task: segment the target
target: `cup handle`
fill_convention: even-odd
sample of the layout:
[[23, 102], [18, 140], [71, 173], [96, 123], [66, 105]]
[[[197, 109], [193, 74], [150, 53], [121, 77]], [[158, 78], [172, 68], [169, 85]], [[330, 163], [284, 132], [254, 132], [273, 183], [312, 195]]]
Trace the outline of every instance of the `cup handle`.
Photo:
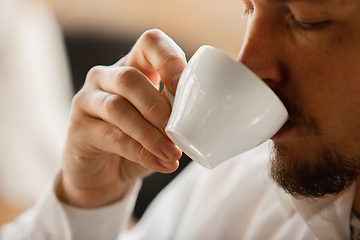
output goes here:
[[172, 94], [165, 86], [164, 88], [165, 92], [170, 104], [171, 108], [173, 108], [174, 100], [174, 96], [175, 98], [174, 94]]

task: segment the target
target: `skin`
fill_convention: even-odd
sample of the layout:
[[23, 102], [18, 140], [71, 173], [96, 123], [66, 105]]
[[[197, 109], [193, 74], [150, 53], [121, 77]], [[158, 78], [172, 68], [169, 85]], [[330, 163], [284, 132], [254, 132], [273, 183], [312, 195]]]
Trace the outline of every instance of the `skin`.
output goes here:
[[[349, 159], [359, 159], [360, 153], [359, 142], [360, 138], [359, 123], [360, 112], [355, 110], [360, 106], [360, 70], [359, 65], [360, 17], [360, 2], [353, 0], [319, 0], [307, 1], [303, 0], [281, 1], [254, 0], [244, 2], [245, 8], [250, 9], [247, 37], [238, 59], [250, 68], [272, 88], [282, 100], [289, 111], [290, 119], [280, 132], [272, 138], [274, 142], [286, 146], [288, 150], [282, 160], [290, 165], [294, 157], [303, 161], [314, 162], [321, 146], [325, 145]], [[354, 201], [354, 210], [359, 213], [358, 201]]]
[[[265, 81], [283, 101], [289, 112], [290, 120], [273, 138], [273, 142], [284, 144], [289, 150], [289, 154], [312, 161], [322, 143], [350, 158], [360, 157], [360, 110], [360, 77], [360, 2], [356, 0], [295, 0], [291, 1], [263, 0], [245, 0], [244, 5], [249, 13], [248, 30], [238, 60], [246, 65]], [[184, 53], [169, 37], [156, 29], [143, 34], [130, 53], [113, 66], [95, 68], [89, 71], [84, 88], [74, 97], [69, 131], [63, 162], [63, 170], [56, 183], [56, 193], [60, 199], [75, 206], [87, 208], [105, 205], [121, 199], [128, 191], [136, 180], [154, 171], [168, 173], [176, 170], [181, 153], [167, 138], [163, 130], [170, 115], [170, 108], [166, 98], [156, 90], [160, 77], [169, 90], [175, 93], [178, 76], [186, 65]], [[357, 190], [353, 208], [355, 212], [360, 213], [360, 190]]]
[[138, 178], [142, 178], [153, 171], [168, 173], [175, 171], [182, 153], [166, 136], [164, 130], [171, 111], [168, 101], [157, 89], [161, 79], [168, 89], [174, 93], [179, 76], [186, 64], [185, 56], [182, 50], [167, 36], [159, 30], [153, 30], [144, 33], [129, 54], [112, 66], [97, 66], [89, 71], [84, 86], [73, 98], [70, 125], [63, 160], [63, 170], [56, 183], [56, 192], [58, 197], [69, 204], [79, 207], [86, 208], [102, 206], [121, 199]]

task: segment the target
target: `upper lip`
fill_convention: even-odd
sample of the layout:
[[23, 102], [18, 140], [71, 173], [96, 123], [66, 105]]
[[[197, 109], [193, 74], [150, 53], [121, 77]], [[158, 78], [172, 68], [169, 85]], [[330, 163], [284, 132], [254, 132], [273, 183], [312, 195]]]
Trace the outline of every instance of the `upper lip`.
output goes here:
[[280, 137], [281, 135], [289, 129], [290, 129], [292, 125], [289, 120], [280, 128], [280, 129], [271, 139]]

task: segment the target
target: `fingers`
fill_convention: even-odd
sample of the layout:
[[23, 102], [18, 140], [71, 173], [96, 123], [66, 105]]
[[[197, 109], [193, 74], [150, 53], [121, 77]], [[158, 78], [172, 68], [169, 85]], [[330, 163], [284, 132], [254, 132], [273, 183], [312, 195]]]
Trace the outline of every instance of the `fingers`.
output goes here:
[[178, 162], [166, 162], [159, 159], [150, 152], [138, 142], [123, 132], [122, 130], [115, 126], [107, 123], [101, 120], [89, 117], [86, 117], [79, 121], [77, 125], [72, 126], [79, 129], [78, 133], [86, 133], [85, 138], [88, 144], [96, 147], [100, 151], [117, 154], [125, 158], [133, 160], [132, 162], [138, 163], [147, 168], [158, 172], [169, 173], [175, 171], [178, 166]]
[[84, 87], [75, 97], [73, 101], [73, 123], [86, 123], [85, 127], [79, 127], [78, 132], [89, 145], [108, 153], [115, 153], [121, 156], [152, 170], [163, 172], [174, 171], [178, 165], [177, 161], [181, 156], [181, 151], [167, 137], [164, 131], [171, 111], [170, 106], [166, 98], [160, 94], [156, 87], [161, 79], [170, 91], [175, 92], [178, 79], [186, 64], [185, 55], [175, 42], [159, 30], [152, 30], [143, 34], [129, 54], [112, 66], [107, 67], [103, 66], [95, 67], [89, 71]]
[[[149, 81], [146, 76], [136, 69], [131, 67], [99, 67], [91, 70], [92, 77], [95, 82], [95, 88], [98, 88], [105, 92], [103, 96], [96, 100], [96, 105], [90, 106], [91, 115], [95, 115], [97, 110], [103, 108], [103, 116], [110, 114], [122, 114], [123, 117], [128, 114], [128, 109], [125, 109], [126, 106], [130, 107], [124, 99], [131, 103], [144, 118], [165, 134], [164, 129], [171, 112], [170, 106], [167, 101]], [[106, 95], [106, 93], [111, 93], [119, 96]], [[134, 116], [133, 120], [141, 116]], [[118, 111], [123, 110], [121, 113]]]
[[[121, 137], [117, 143], [121, 143], [122, 148], [117, 144], [105, 144], [109, 141], [107, 139], [114, 139], [106, 135], [92, 142], [97, 147], [106, 151], [118, 154], [134, 162], [139, 163], [152, 170], [164, 172], [164, 166], [168, 170], [173, 168], [174, 164], [181, 156], [181, 152], [166, 136], [164, 131], [170, 111], [170, 107], [167, 101], [149, 81], [146, 76], [134, 68], [113, 66], [107, 67], [95, 67], [89, 72], [87, 81], [84, 87], [75, 97], [73, 103], [79, 109], [87, 116], [104, 120], [106, 124], [110, 123], [112, 130], [106, 132], [111, 136], [115, 133]], [[131, 155], [126, 151], [135, 151], [135, 153], [147, 153], [143, 154]], [[133, 147], [124, 147], [128, 145], [129, 143]], [[89, 125], [89, 129], [93, 129]]]
[[169, 37], [160, 30], [149, 30], [141, 36], [129, 55], [122, 59], [117, 63], [118, 66], [125, 65], [133, 67], [143, 72], [157, 87], [159, 76], [166, 87], [173, 93], [175, 92], [179, 77], [186, 65], [186, 58], [184, 53], [180, 47]]
[[159, 30], [152, 30], [143, 34], [129, 54], [112, 66], [106, 67], [95, 67], [88, 73], [84, 86], [73, 98], [70, 125], [63, 161], [64, 167], [62, 184], [64, 191], [63, 200], [78, 206], [98, 206], [107, 204], [117, 200], [123, 196], [128, 189], [128, 183], [137, 178], [144, 176], [148, 169], [165, 173], [175, 172], [179, 164], [177, 160], [181, 157], [181, 151], [167, 137], [164, 131], [165, 126], [170, 115], [170, 107], [165, 97], [156, 89], [161, 79], [167, 88], [174, 93], [177, 85], [177, 81], [186, 64], [184, 53], [172, 40]]

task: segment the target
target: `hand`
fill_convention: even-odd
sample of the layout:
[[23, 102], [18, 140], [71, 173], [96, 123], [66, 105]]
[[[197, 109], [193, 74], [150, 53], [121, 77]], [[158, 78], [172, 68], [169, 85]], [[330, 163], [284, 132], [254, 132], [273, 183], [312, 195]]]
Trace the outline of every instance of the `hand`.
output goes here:
[[98, 66], [91, 69], [88, 74], [83, 88], [77, 93], [73, 100], [69, 130], [63, 160], [63, 170], [56, 184], [56, 193], [61, 200], [78, 207], [95, 207], [105, 205], [118, 200], [127, 192], [138, 178], [143, 177], [153, 171], [168, 173], [175, 171], [178, 167], [178, 160], [181, 156], [181, 152], [167, 137], [164, 130], [171, 111], [168, 101], [157, 89], [161, 79], [166, 87], [174, 94], [178, 79], [186, 64], [185, 55], [175, 42], [159, 30], [149, 30], [142, 35], [129, 54], [111, 66]]

